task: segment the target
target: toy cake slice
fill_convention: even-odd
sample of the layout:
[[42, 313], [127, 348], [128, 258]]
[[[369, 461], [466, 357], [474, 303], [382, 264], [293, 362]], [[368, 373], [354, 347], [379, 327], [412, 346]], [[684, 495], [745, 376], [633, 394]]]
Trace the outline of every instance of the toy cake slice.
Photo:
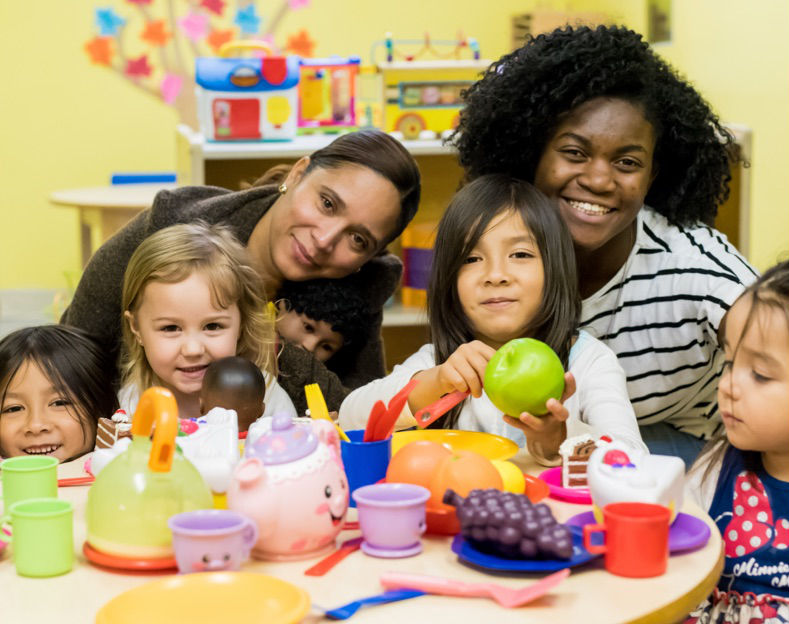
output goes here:
[[587, 467], [589, 458], [596, 447], [596, 442], [590, 435], [585, 434], [568, 438], [559, 446], [559, 454], [562, 460], [562, 487], [575, 489], [588, 487], [587, 478]]
[[111, 448], [120, 439], [126, 437], [131, 438], [131, 420], [127, 413], [123, 410], [119, 409], [113, 414], [111, 418], [99, 417], [98, 422], [95, 448], [100, 449]]

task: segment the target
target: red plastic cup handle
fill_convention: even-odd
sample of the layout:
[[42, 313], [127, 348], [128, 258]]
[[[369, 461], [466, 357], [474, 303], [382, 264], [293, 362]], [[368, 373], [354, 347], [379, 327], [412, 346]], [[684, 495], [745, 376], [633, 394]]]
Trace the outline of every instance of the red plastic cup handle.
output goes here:
[[586, 550], [592, 554], [604, 554], [607, 549], [605, 544], [599, 545], [593, 545], [591, 542], [591, 538], [594, 533], [605, 533], [606, 529], [605, 525], [601, 524], [588, 524], [583, 527], [583, 543]]

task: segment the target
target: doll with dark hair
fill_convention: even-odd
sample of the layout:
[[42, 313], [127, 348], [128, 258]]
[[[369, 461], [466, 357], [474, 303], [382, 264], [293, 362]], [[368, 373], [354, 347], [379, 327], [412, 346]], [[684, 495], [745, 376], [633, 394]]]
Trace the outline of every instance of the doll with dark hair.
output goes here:
[[689, 465], [704, 443], [722, 425], [714, 390], [725, 361], [718, 340], [718, 326], [725, 311], [757, 274], [721, 233], [710, 227], [719, 206], [727, 198], [730, 166], [737, 164], [732, 136], [694, 87], [674, 70], [634, 31], [618, 26], [561, 28], [530, 39], [520, 48], [496, 61], [469, 90], [453, 140], [469, 179], [498, 172], [529, 181], [551, 199], [572, 235], [582, 307], [579, 326], [608, 345], [616, 354], [627, 376], [627, 387], [645, 441], [653, 453], [679, 455]]
[[212, 362], [206, 370], [200, 394], [200, 411], [204, 415], [215, 407], [235, 410], [238, 418], [238, 432], [247, 431], [250, 425], [263, 415], [265, 408], [265, 400], [266, 386], [264, 376], [258, 367], [247, 359], [236, 356], [230, 356]]

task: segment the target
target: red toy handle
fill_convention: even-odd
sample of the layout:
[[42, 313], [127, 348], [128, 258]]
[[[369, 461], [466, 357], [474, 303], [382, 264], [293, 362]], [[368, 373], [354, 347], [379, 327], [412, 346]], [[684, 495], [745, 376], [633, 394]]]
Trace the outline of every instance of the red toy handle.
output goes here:
[[604, 554], [607, 549], [605, 544], [599, 545], [593, 545], [591, 542], [591, 538], [593, 534], [598, 532], [605, 533], [606, 527], [602, 524], [591, 524], [583, 526], [583, 543], [586, 550], [592, 554]]
[[419, 410], [414, 416], [416, 423], [419, 428], [424, 428], [436, 420], [469, 396], [470, 392], [455, 391], [442, 397], [433, 403]]

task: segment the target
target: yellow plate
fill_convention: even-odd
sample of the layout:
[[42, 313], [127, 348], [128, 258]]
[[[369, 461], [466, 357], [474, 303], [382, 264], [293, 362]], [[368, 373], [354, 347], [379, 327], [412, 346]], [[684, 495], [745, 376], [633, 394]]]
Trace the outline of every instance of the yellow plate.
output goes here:
[[517, 444], [509, 439], [489, 433], [438, 429], [425, 429], [396, 432], [392, 438], [392, 451], [393, 455], [403, 446], [411, 442], [419, 440], [426, 440], [443, 444], [453, 450], [466, 450], [478, 453], [492, 460], [503, 460], [514, 456], [518, 450]]
[[247, 572], [209, 572], [173, 576], [145, 584], [118, 595], [103, 606], [96, 616], [95, 624], [172, 624], [176, 622], [188, 622], [192, 624], [214, 624], [227, 621], [231, 610], [233, 624], [288, 624], [301, 621], [311, 607], [308, 593], [296, 586], [272, 576]]

